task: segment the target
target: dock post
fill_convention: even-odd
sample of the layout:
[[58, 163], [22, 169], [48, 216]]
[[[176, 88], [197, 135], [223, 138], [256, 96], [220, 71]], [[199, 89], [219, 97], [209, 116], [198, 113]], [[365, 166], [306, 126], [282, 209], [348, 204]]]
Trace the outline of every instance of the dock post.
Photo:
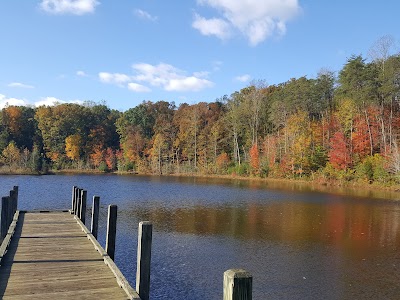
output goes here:
[[13, 189], [15, 192], [15, 213], [18, 209], [18, 202], [19, 192], [19, 188], [18, 186], [14, 186]]
[[78, 216], [79, 216], [80, 205], [81, 197], [81, 191], [82, 189], [78, 187], [76, 191], [76, 206], [75, 215]]
[[9, 204], [8, 208], [9, 212], [8, 211], [9, 215], [8, 223], [7, 228], [12, 223], [13, 217], [15, 213], [16, 207], [15, 209], [16, 195], [16, 191], [14, 190], [10, 190]]
[[224, 272], [223, 291], [223, 300], [252, 300], [252, 275], [248, 272], [244, 270], [240, 269], [231, 269]]
[[93, 236], [97, 239], [98, 235], [98, 229], [99, 211], [100, 197], [98, 196], [93, 196], [92, 212], [91, 221], [91, 232]]
[[8, 230], [8, 225], [7, 227], [8, 221], [8, 211], [9, 197], [2, 197], [2, 201], [1, 216], [1, 230], [0, 228], [1, 233], [1, 237], [3, 240], [6, 235]]
[[78, 187], [74, 186], [72, 188], [72, 200], [71, 209], [71, 213], [74, 213], [75, 208], [76, 194], [76, 188]]
[[79, 216], [83, 224], [85, 224], [86, 216], [87, 198], [87, 192], [86, 190], [82, 190], [81, 193], [81, 203], [80, 216]]
[[150, 269], [151, 257], [152, 235], [152, 223], [147, 221], [139, 222], [138, 235], [137, 263], [136, 286], [136, 290], [142, 300], [148, 300], [150, 291]]
[[82, 193], [81, 195], [82, 191], [82, 190], [83, 189], [79, 188], [77, 190], [77, 206], [76, 204], [77, 208], [75, 214], [79, 219], [81, 214], [81, 212], [80, 214], [81, 207]]
[[115, 254], [116, 229], [117, 217], [117, 205], [109, 205], [108, 210], [107, 231], [106, 244], [106, 248], [105, 250], [112, 260], [114, 260]]

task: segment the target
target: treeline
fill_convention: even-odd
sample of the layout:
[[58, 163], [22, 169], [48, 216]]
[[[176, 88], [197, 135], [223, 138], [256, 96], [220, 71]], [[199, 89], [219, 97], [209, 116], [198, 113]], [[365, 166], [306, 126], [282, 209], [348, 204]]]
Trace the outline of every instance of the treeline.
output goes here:
[[61, 104], [54, 106], [29, 107], [11, 106], [3, 108], [0, 119], [0, 148], [2, 168], [12, 170], [30, 170], [34, 172], [46, 172], [50, 169], [83, 169], [107, 171], [132, 171], [142, 173], [169, 174], [174, 173], [229, 174], [266, 177], [308, 177], [325, 181], [333, 179], [388, 183], [397, 183], [400, 166], [400, 154], [398, 148], [400, 129], [400, 55], [390, 55], [381, 51], [370, 62], [360, 55], [350, 57], [339, 72], [321, 71], [316, 78], [294, 78], [280, 84], [267, 86], [263, 81], [253, 82], [250, 86], [210, 103], [202, 102], [191, 105], [185, 103], [176, 107], [174, 103], [146, 101], [122, 113], [111, 109], [103, 104], [87, 103], [83, 105], [73, 104]]

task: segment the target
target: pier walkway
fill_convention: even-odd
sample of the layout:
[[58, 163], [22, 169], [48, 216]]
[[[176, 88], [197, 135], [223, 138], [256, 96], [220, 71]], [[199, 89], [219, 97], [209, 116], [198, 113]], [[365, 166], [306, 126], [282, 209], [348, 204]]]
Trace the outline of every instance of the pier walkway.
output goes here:
[[96, 250], [94, 246], [73, 215], [67, 212], [27, 213], [20, 212], [13, 239], [12, 237], [7, 253], [1, 261], [0, 276], [0, 296], [4, 299], [125, 299], [131, 299], [124, 290], [118, 285], [116, 277], [110, 269], [104, 262], [103, 254]]

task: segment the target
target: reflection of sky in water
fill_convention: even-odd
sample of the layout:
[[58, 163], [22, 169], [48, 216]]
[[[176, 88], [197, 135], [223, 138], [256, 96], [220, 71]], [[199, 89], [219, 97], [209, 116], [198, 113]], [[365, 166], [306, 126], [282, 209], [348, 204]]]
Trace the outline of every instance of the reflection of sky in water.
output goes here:
[[[101, 244], [105, 245], [106, 216], [107, 204], [118, 204], [117, 246], [116, 262], [133, 286], [135, 282], [137, 225], [140, 220], [150, 220], [154, 223], [151, 287], [152, 299], [222, 299], [222, 273], [229, 268], [244, 268], [254, 275], [254, 299], [396, 299], [400, 293], [400, 227], [400, 203], [392, 200], [398, 198], [398, 193], [342, 189], [338, 190], [326, 189], [324, 193], [309, 186], [293, 184], [232, 181], [221, 179], [102, 175], [59, 175], [55, 176], [0, 176], [0, 193], [4, 195], [15, 185], [20, 185], [20, 209], [64, 209], [70, 207], [72, 186], [77, 185], [88, 190], [89, 208], [94, 193], [101, 197], [99, 240]], [[366, 198], [372, 195], [382, 200]]]

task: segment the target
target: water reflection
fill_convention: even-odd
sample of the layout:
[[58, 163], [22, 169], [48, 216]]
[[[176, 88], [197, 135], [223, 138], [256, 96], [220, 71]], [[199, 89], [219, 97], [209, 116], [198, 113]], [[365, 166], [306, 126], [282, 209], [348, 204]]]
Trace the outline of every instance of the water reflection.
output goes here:
[[363, 203], [351, 203], [335, 202], [322, 204], [306, 202], [286, 202], [280, 203], [274, 202], [266, 205], [251, 203], [247, 206], [195, 206], [188, 208], [170, 208], [162, 206], [143, 209], [141, 208], [125, 211], [137, 219], [152, 220], [157, 228], [164, 231], [200, 235], [218, 235], [231, 237], [244, 240], [263, 240], [295, 243], [301, 245], [307, 245], [312, 242], [333, 245], [349, 255], [366, 257], [375, 254], [370, 250], [386, 248], [400, 249], [400, 207], [396, 206], [383, 204], [367, 205]]

